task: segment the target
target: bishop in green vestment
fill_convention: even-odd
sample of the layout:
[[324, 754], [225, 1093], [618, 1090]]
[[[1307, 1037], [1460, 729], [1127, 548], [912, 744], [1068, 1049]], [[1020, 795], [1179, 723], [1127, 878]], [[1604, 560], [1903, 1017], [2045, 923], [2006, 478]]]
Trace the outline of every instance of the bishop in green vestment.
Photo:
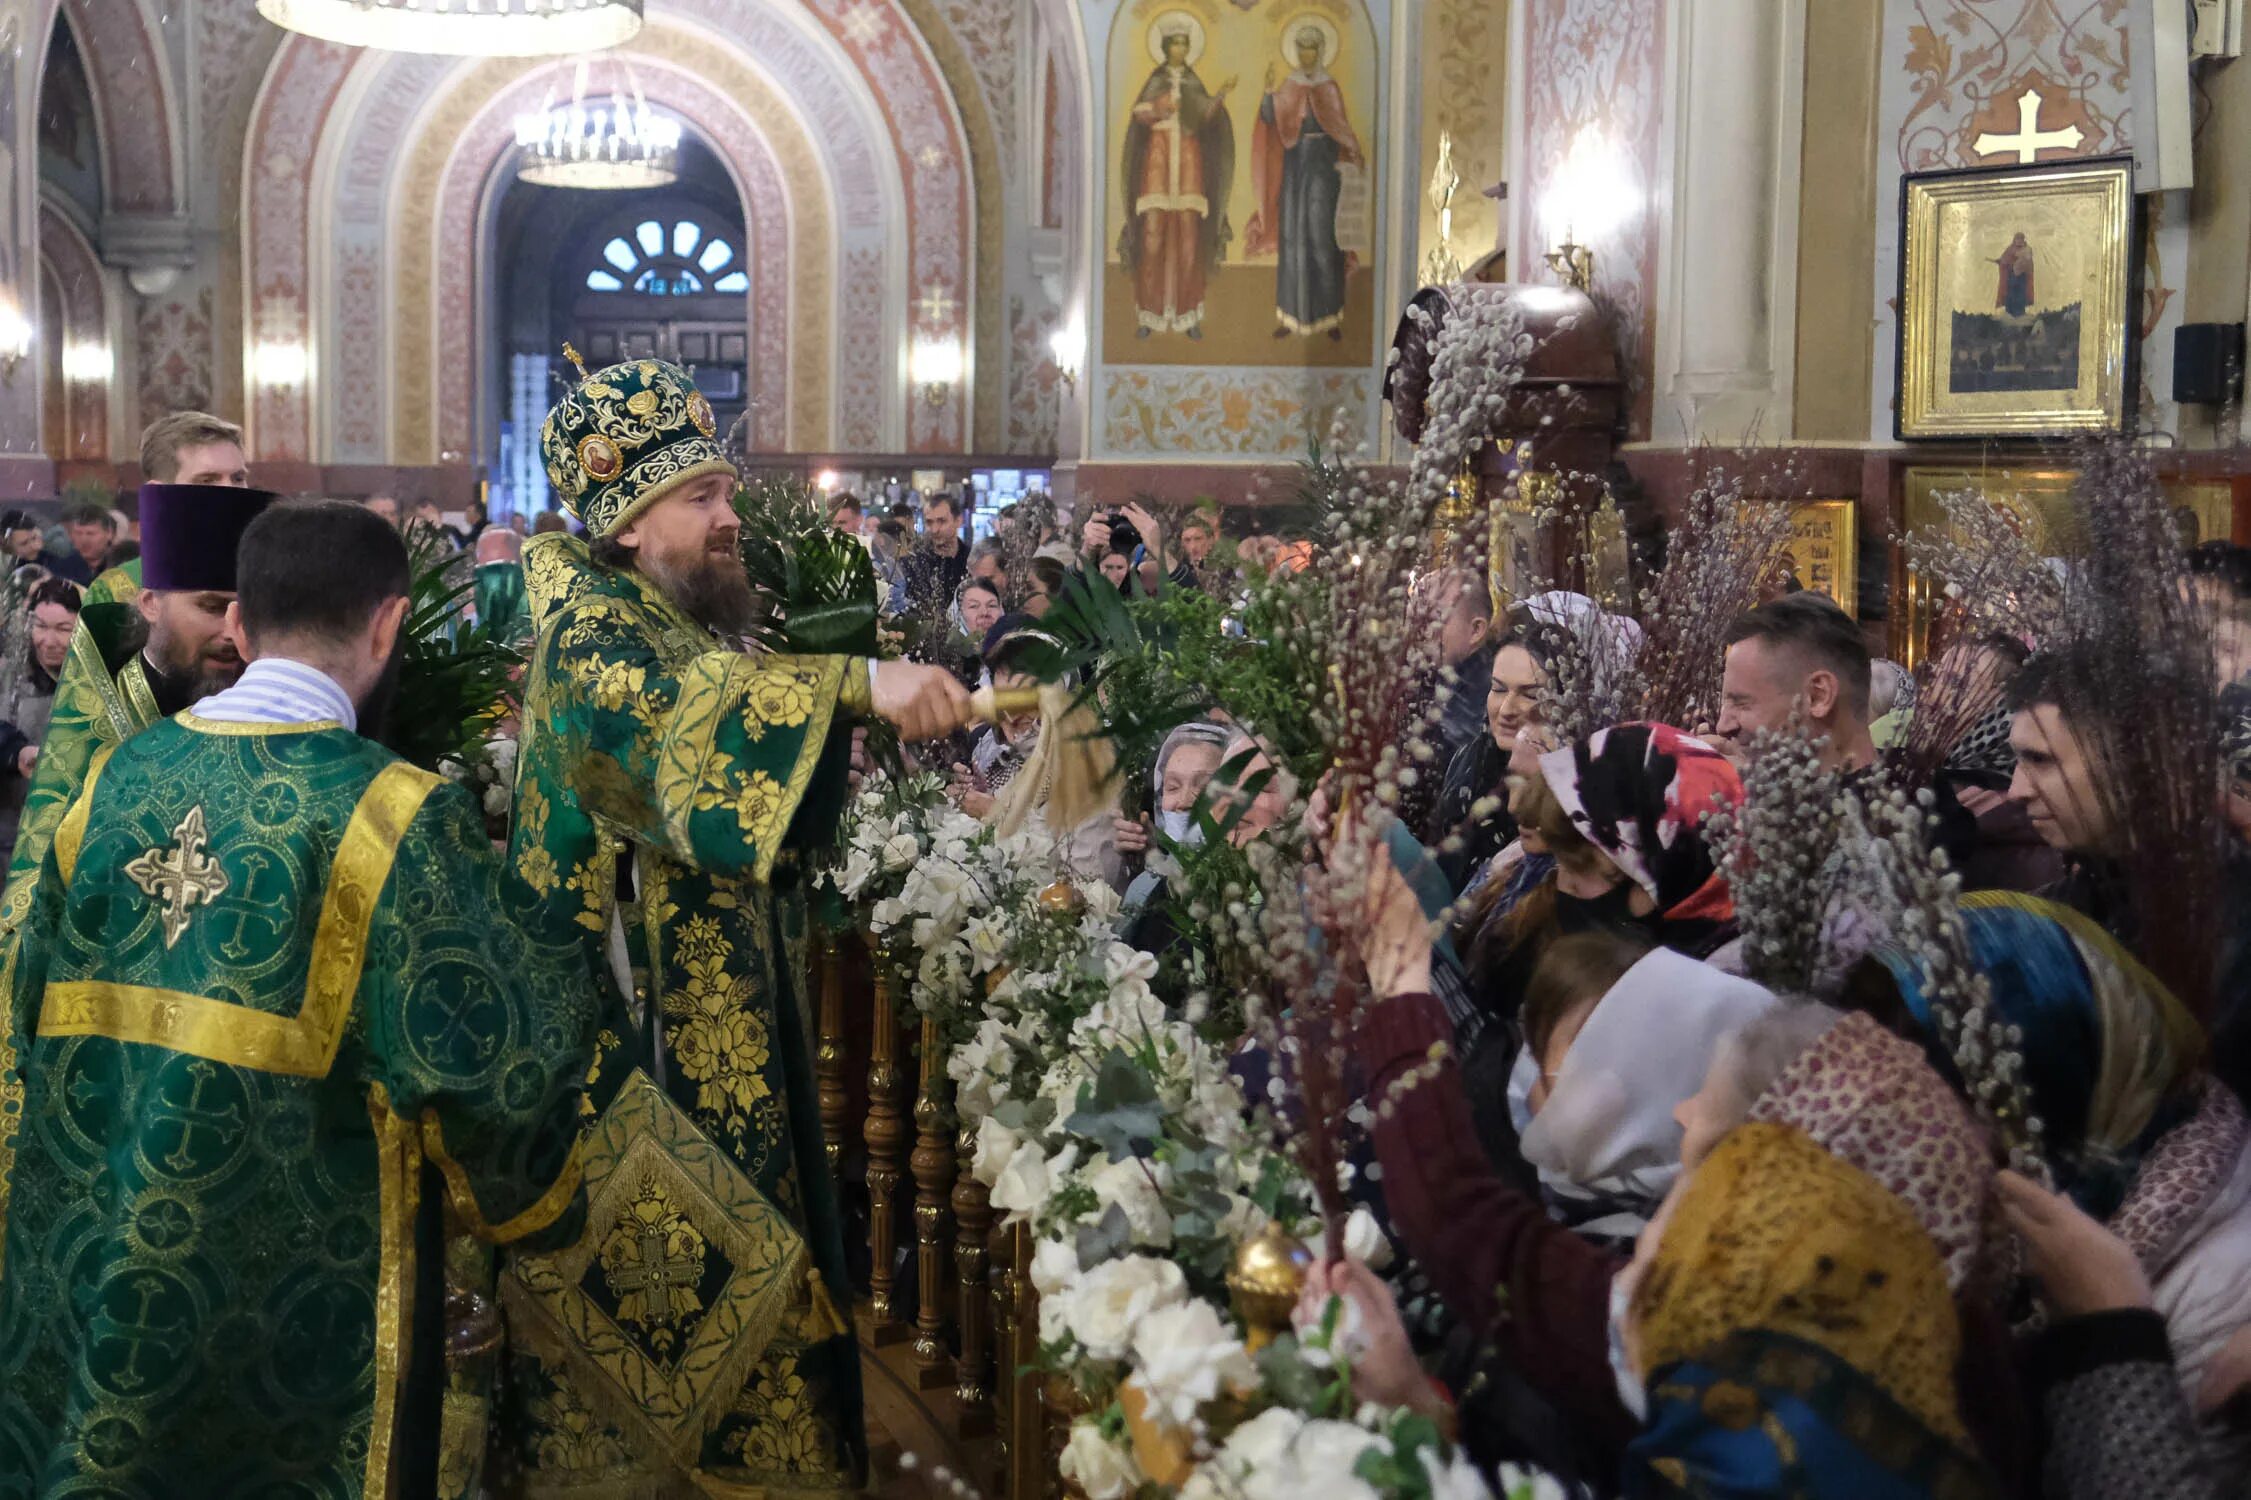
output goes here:
[[[734, 1215], [711, 1215], [706, 1193], [654, 1160], [631, 1194], [594, 1191], [585, 1249], [557, 1272], [518, 1265], [502, 1282], [520, 1404], [505, 1433], [529, 1495], [697, 1494], [719, 1496], [852, 1492], [865, 1474], [856, 1346], [841, 1311], [850, 1305], [841, 1220], [822, 1152], [812, 1070], [813, 1024], [802, 987], [804, 903], [793, 852], [830, 836], [846, 790], [850, 716], [877, 708], [916, 736], [945, 732], [966, 716], [966, 695], [943, 670], [836, 656], [749, 655], [736, 640], [754, 618], [733, 505], [736, 472], [716, 446], [711, 408], [682, 369], [645, 360], [596, 371], [551, 411], [541, 435], [550, 478], [592, 540], [550, 534], [530, 542], [525, 565], [536, 640], [524, 703], [511, 855], [516, 873], [578, 928], [589, 972], [617, 982], [592, 1081], [595, 1102], [648, 1118], [647, 1075], [663, 1090], [657, 1112], [725, 1154]], [[773, 1317], [734, 1315], [731, 1290], [748, 1270], [801, 1265]], [[607, 1122], [591, 1141], [630, 1138]]]
[[405, 607], [407, 556], [394, 533], [356, 506], [329, 504], [273, 509], [243, 539], [240, 621], [255, 660], [238, 684], [97, 755], [39, 870], [7, 1005], [25, 1107], [9, 1136], [15, 1176], [0, 1283], [0, 1498], [87, 1494], [172, 1500], [432, 1494], [442, 1366], [434, 1333], [438, 1199], [491, 1239], [576, 1231], [576, 1125], [595, 1008], [578, 948], [505, 873], [469, 794], [354, 733], [355, 718], [380, 691]]

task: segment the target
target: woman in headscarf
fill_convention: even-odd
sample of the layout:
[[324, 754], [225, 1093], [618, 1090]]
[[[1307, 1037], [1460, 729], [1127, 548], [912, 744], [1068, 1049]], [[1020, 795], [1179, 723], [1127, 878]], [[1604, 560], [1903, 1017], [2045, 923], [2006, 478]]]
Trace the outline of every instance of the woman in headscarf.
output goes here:
[[1001, 592], [996, 585], [983, 578], [973, 576], [963, 579], [949, 613], [949, 622], [955, 634], [955, 673], [972, 690], [983, 685], [990, 678], [980, 650], [1004, 615]]
[[[1154, 761], [1150, 777], [1156, 829], [1174, 845], [1193, 847], [1201, 842], [1201, 829], [1194, 812], [1221, 763], [1231, 733], [1225, 726], [1199, 721], [1179, 726], [1167, 735]], [[1143, 868], [1127, 886], [1119, 922], [1120, 939], [1139, 950], [1162, 954], [1181, 939], [1168, 910], [1168, 882], [1179, 873], [1177, 863], [1162, 847], [1150, 848], [1146, 833], [1138, 829], [1135, 847], [1146, 851]], [[1118, 831], [1121, 850], [1128, 844], [1122, 819]]]
[[[1510, 761], [1523, 732], [1540, 723], [1540, 700], [1549, 682], [1547, 666], [1540, 649], [1545, 638], [1540, 632], [1511, 630], [1501, 638], [1495, 650], [1485, 707], [1486, 732], [1467, 743], [1451, 760], [1423, 842], [1436, 851], [1438, 864], [1456, 891], [1464, 891], [1473, 875], [1484, 870], [1517, 837], [1517, 825], [1507, 808]], [[1459, 847], [1447, 849], [1447, 840], [1459, 837]], [[1480, 815], [1479, 803], [1493, 804]]]
[[[1458, 1319], [1515, 1369], [1538, 1372], [1541, 1390], [1573, 1428], [1581, 1447], [1614, 1454], [1637, 1427], [1620, 1400], [1609, 1355], [1612, 1280], [1625, 1261], [1549, 1219], [1537, 1199], [1511, 1185], [1481, 1156], [1460, 1073], [1446, 1046], [1452, 1024], [1431, 989], [1428, 932], [1411, 892], [1378, 869], [1372, 875], [1362, 955], [1378, 1000], [1360, 1022], [1355, 1052], [1380, 1108], [1373, 1130], [1390, 1224]], [[1893, 1037], [1870, 1019], [1799, 1002], [1775, 1007], [1718, 1047], [1701, 1089], [1680, 1106], [1683, 1166], [1692, 1170], [1716, 1142], [1749, 1117], [1799, 1128], [1901, 1199], [1935, 1243], [1950, 1286], [1970, 1288], [1984, 1236], [1990, 1167], [1983, 1133], [1914, 1043]], [[2005, 1371], [1980, 1375], [1981, 1395], [2010, 1393]], [[1980, 1436], [2008, 1427], [2005, 1421], [1976, 1423]]]
[[[1964, 896], [1963, 917], [1973, 959], [1988, 981], [1997, 1018], [2018, 1030], [2023, 1081], [2042, 1127], [2040, 1145], [2061, 1189], [2131, 1246], [2151, 1281], [2183, 1378], [2193, 1393], [2208, 1363], [2251, 1323], [2251, 1122], [2233, 1092], [2202, 1070], [2202, 1031], [2183, 1003], [2090, 918], [2054, 902], [2002, 891]], [[1909, 1014], [1936, 1037], [1936, 1025], [1920, 962], [1895, 950], [1878, 954]], [[2207, 1435], [2237, 1481], [2251, 1477], [2251, 1442], [2214, 1430]]]
[[1733, 935], [1733, 899], [1701, 827], [1707, 814], [1741, 804], [1744, 788], [1735, 770], [1711, 745], [1668, 725], [1636, 723], [1601, 730], [1576, 743], [1541, 755], [1540, 766], [1548, 785], [1581, 836], [1598, 849], [1632, 883], [1628, 899], [1636, 915], [1654, 919], [1659, 940], [1693, 956], [1707, 956]]
[[1911, 1209], [1878, 1181], [1791, 1126], [1750, 1122], [1732, 1131], [1687, 1178], [1622, 1279], [1616, 1357], [1622, 1395], [1641, 1398], [1645, 1426], [1627, 1450], [1625, 1489], [1628, 1496], [1711, 1495], [1907, 1500], [1991, 1494], [1997, 1489], [1971, 1449], [1956, 1378], [1963, 1338], [1941, 1256]]

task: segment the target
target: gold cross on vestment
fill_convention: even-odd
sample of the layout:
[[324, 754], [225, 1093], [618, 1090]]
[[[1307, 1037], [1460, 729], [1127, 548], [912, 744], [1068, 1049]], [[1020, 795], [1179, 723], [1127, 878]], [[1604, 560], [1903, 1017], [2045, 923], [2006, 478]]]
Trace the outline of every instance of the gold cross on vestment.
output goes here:
[[1981, 134], [1972, 145], [1981, 156], [2015, 153], [2019, 164], [2033, 164], [2043, 149], [2073, 149], [2079, 146], [2085, 137], [2076, 124], [2044, 132], [2037, 127], [2044, 100], [2038, 89], [2028, 89], [2017, 101], [2019, 121], [2017, 135], [2009, 136], [1988, 132]]
[[201, 805], [192, 808], [173, 832], [176, 848], [153, 847], [126, 865], [125, 873], [152, 900], [160, 904], [167, 950], [173, 946], [189, 925], [191, 907], [213, 901], [229, 888], [229, 879], [218, 863], [203, 852], [208, 838]]

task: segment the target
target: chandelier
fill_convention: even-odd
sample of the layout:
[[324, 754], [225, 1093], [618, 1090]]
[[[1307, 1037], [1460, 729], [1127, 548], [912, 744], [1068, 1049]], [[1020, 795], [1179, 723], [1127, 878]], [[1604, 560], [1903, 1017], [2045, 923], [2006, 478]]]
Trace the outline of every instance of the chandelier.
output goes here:
[[577, 66], [571, 98], [566, 105], [545, 98], [540, 108], [516, 116], [515, 133], [520, 152], [517, 179], [534, 185], [604, 190], [660, 187], [677, 180], [681, 123], [651, 109], [627, 69], [626, 91], [588, 98], [586, 63]]
[[642, 24], [643, 0], [256, 0], [257, 12], [281, 27], [334, 43], [419, 53], [507, 57], [549, 56], [591, 51], [618, 45], [636, 35]]

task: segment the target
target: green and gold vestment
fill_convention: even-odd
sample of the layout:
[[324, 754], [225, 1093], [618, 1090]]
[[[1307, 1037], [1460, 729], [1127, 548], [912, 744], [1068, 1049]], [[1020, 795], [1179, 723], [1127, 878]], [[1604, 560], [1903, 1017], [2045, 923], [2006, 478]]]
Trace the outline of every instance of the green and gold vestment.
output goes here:
[[435, 1325], [434, 1291], [438, 1200], [493, 1240], [578, 1228], [576, 1129], [596, 1007], [577, 947], [505, 872], [469, 795], [334, 724], [216, 725], [183, 713], [96, 757], [34, 883], [8, 1003], [25, 1104], [11, 1141], [14, 1181], [0, 1286], [0, 1496], [349, 1497], [425, 1494], [438, 1414], [437, 1351], [411, 1336]]
[[[520, 1269], [503, 1279], [520, 1404], [505, 1433], [531, 1495], [824, 1493], [853, 1490], [864, 1469], [856, 1344], [837, 1309], [850, 1305], [841, 1222], [823, 1156], [811, 1067], [813, 1027], [801, 985], [805, 904], [788, 845], [827, 835], [843, 802], [850, 736], [833, 732], [841, 710], [865, 708], [869, 667], [857, 658], [746, 656], [692, 621], [652, 582], [595, 564], [577, 538], [553, 534], [531, 541], [525, 563], [537, 640], [523, 708], [512, 853], [516, 874], [578, 926], [588, 971], [607, 978], [631, 968], [634, 1004], [620, 994], [603, 1033], [590, 1104], [649, 1113], [650, 1099], [611, 1101], [636, 1068], [659, 1079], [672, 1111], [734, 1163], [738, 1200], [766, 1213], [749, 1232], [711, 1216], [712, 1195], [659, 1164], [607, 1223], [598, 1193], [578, 1271], [560, 1315], [527, 1306]], [[753, 1265], [803, 1265], [778, 1316], [717, 1327], [726, 1288]], [[605, 1162], [603, 1139], [646, 1139], [606, 1119], [590, 1140], [589, 1183]]]

